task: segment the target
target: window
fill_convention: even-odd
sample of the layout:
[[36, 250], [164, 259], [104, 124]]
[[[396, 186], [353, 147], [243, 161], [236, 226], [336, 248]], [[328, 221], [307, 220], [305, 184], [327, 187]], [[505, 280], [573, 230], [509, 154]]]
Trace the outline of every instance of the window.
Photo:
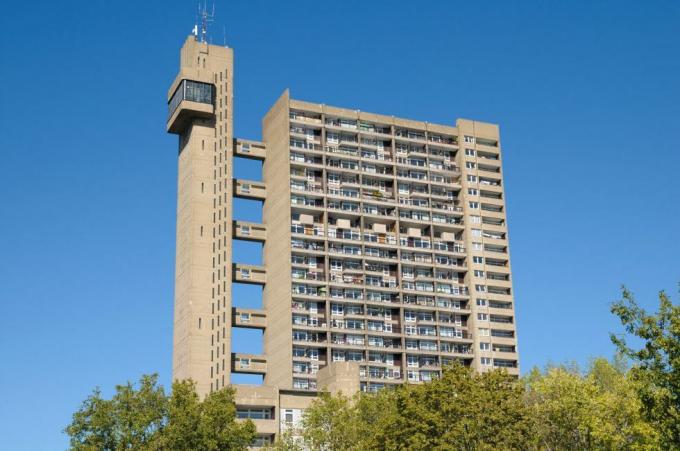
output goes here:
[[272, 444], [272, 437], [270, 436], [261, 436], [257, 435], [253, 440], [253, 441], [250, 446], [256, 448], [260, 447], [261, 448], [262, 448], [268, 445]]
[[488, 321], [488, 314], [484, 313], [478, 313], [477, 315], [477, 319], [480, 321]]
[[487, 286], [478, 284], [476, 285], [475, 286], [475, 290], [478, 292], [487, 292], [486, 287]]
[[[351, 351], [347, 353], [347, 360], [350, 361], [363, 361], [363, 353], [361, 352], [355, 351]], [[362, 343], [357, 343], [360, 344], [364, 344]]]
[[484, 278], [484, 271], [479, 270], [475, 270], [474, 272], [474, 276], [480, 278]]
[[487, 303], [486, 299], [482, 299], [478, 298], [477, 300], [476, 298], [476, 305], [481, 307], [485, 307], [487, 304]]
[[474, 169], [476, 165], [474, 164], [476, 163], [470, 162], [466, 162], [466, 168], [469, 169]]
[[481, 357], [481, 364], [484, 366], [491, 366], [491, 358], [487, 357]]
[[247, 408], [237, 407], [237, 418], [244, 419], [272, 419], [272, 413], [271, 409], [267, 408]]
[[477, 196], [479, 193], [477, 189], [473, 188], [468, 188], [468, 194], [472, 196]]
[[480, 256], [473, 256], [473, 263], [478, 264], [483, 264], [484, 262], [484, 258]]
[[481, 218], [482, 217], [473, 215], [469, 217], [470, 219], [470, 223], [477, 224], [482, 223]]
[[482, 243], [477, 242], [473, 242], [472, 244], [473, 250], [477, 251], [481, 251], [483, 248]]
[[345, 351], [333, 350], [332, 354], [332, 358], [333, 362], [344, 361], [345, 361]]
[[477, 209], [479, 208], [479, 204], [478, 202], [474, 202], [470, 201], [469, 203], [469, 207], [472, 209]]
[[440, 336], [445, 337], [454, 337], [455, 335], [454, 329], [453, 328], [445, 327], [440, 327], [439, 333], [440, 331]]
[[477, 176], [473, 175], [467, 175], [467, 181], [469, 182], [476, 183], [477, 181]]
[[480, 229], [471, 229], [471, 236], [474, 237], [481, 237], [482, 235], [482, 230]]
[[474, 143], [474, 136], [464, 135], [464, 142], [467, 143]]
[[422, 350], [431, 351], [435, 351], [437, 350], [437, 346], [436, 342], [428, 341], [420, 341], [419, 345], [419, 349]]
[[475, 156], [475, 152], [474, 149], [466, 148], [465, 151], [465, 155], [468, 156]]
[[173, 95], [168, 105], [169, 109], [169, 117], [173, 114], [183, 99], [194, 102], [209, 104], [213, 104], [213, 91], [214, 87], [212, 84], [204, 83], [188, 80], [183, 80]]
[[479, 328], [478, 331], [480, 336], [489, 336], [490, 334], [490, 330], [487, 328]]
[[480, 342], [480, 350], [485, 351], [490, 351], [490, 343], [484, 342]]
[[332, 143], [339, 143], [339, 134], [335, 133], [328, 133], [326, 134], [327, 142]]

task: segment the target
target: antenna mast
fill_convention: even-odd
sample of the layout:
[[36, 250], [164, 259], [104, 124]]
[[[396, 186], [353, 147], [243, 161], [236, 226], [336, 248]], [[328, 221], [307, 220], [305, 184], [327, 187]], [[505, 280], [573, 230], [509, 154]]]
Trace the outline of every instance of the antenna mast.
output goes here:
[[214, 21], [215, 13], [215, 8], [213, 2], [212, 8], [212, 12], [208, 14], [207, 5], [207, 0], [206, 0], [203, 6], [199, 5], [199, 16], [201, 24], [200, 25], [200, 42], [204, 43], [207, 42], [208, 24]]

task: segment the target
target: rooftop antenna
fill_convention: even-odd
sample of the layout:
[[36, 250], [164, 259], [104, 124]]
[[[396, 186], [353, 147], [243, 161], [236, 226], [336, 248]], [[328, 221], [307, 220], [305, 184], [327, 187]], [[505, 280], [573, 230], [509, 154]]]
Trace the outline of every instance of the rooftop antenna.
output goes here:
[[[206, 0], [203, 6], [199, 5], [200, 30], [200, 42], [205, 43], [207, 42], [207, 36], [209, 22], [210, 23], [214, 21], [215, 11], [214, 2], [212, 8], [212, 12], [208, 14], [207, 5], [207, 0]], [[198, 40], [198, 32], [199, 34], [198, 23], [194, 28], [194, 34]]]

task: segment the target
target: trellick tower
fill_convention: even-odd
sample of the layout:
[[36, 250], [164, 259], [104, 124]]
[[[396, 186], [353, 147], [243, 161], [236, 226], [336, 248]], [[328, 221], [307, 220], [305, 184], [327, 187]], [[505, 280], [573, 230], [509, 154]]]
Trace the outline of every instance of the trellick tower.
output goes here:
[[178, 186], [175, 299], [173, 354], [173, 379], [193, 378], [200, 394], [230, 383], [231, 329], [232, 150], [233, 130], [232, 126], [233, 52], [230, 48], [211, 45], [189, 35], [181, 50], [180, 69], [168, 92], [169, 116], [167, 124], [167, 131], [179, 135], [178, 158]]

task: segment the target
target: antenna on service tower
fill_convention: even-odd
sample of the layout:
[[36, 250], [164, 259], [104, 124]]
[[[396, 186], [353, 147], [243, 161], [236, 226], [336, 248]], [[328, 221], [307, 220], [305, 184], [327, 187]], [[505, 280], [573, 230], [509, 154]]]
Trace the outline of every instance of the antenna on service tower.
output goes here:
[[[198, 17], [200, 20], [200, 31], [198, 23], [196, 23], [192, 32], [198, 41], [199, 40], [203, 43], [207, 42], [207, 37], [208, 27], [209, 23], [214, 22], [215, 12], [214, 2], [212, 8], [212, 12], [208, 14], [207, 5], [207, 0], [202, 7], [199, 3], [198, 10]], [[200, 38], [198, 37], [200, 32]]]

